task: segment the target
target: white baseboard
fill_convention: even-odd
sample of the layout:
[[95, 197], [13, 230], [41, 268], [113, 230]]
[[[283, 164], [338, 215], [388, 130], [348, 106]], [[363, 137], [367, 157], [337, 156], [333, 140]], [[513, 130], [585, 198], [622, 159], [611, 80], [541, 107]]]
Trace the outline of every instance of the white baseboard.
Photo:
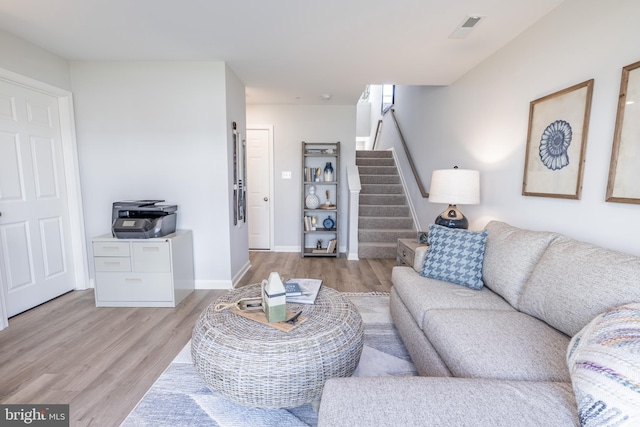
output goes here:
[[228, 280], [195, 280], [195, 289], [233, 289], [233, 285], [232, 281]]
[[235, 287], [242, 278], [249, 270], [251, 268], [251, 264], [249, 260], [246, 263], [234, 277], [232, 280], [232, 285], [235, 289]]
[[298, 246], [276, 246], [275, 248], [274, 246], [273, 252], [300, 252], [300, 247]]

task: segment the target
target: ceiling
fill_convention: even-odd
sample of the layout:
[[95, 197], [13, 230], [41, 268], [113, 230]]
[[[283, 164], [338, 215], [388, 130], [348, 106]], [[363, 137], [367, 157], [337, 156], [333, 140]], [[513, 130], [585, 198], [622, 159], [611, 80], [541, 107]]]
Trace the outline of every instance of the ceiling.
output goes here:
[[[225, 61], [246, 86], [247, 103], [321, 104], [325, 103], [354, 105], [367, 84], [432, 85], [449, 85], [559, 5], [563, 0], [361, 0], [326, 0], [313, 2], [304, 0], [0, 0], [0, 28], [70, 60], [107, 61]], [[468, 16], [485, 16], [465, 39], [452, 39], [448, 37]], [[322, 100], [322, 94], [331, 94], [331, 100]]]

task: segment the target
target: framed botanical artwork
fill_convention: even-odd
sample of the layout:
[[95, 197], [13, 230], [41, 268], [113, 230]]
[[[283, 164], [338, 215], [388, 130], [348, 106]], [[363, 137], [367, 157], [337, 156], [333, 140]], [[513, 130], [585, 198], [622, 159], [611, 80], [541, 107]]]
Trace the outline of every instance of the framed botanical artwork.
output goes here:
[[530, 102], [530, 107], [522, 195], [533, 196], [580, 199], [581, 194], [583, 169], [594, 80], [592, 79]]
[[613, 202], [640, 204], [640, 74], [640, 61], [623, 67], [614, 135], [606, 197], [606, 201]]

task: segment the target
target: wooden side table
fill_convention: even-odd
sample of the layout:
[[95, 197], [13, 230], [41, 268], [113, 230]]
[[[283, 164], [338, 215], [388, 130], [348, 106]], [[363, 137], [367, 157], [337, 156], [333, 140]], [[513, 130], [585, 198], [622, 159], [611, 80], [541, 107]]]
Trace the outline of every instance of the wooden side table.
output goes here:
[[413, 267], [414, 263], [415, 253], [416, 248], [422, 246], [426, 246], [426, 244], [422, 244], [417, 242], [416, 238], [406, 238], [404, 239], [398, 239], [397, 248], [397, 254], [396, 263], [398, 266], [403, 264]]

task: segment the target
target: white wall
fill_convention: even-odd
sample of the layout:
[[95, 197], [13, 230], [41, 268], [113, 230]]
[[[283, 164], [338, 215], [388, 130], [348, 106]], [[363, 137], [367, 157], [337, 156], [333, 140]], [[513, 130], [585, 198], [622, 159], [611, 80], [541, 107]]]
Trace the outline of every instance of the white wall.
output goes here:
[[[178, 229], [193, 229], [196, 287], [229, 287], [234, 273], [231, 267], [230, 205], [229, 156], [231, 121], [235, 120], [244, 125], [244, 88], [223, 62], [71, 62], [71, 80], [75, 99], [77, 134], [87, 238], [110, 232], [112, 201], [135, 199], [162, 199], [178, 205]], [[233, 245], [234, 256], [239, 256], [241, 248]], [[226, 89], [231, 91], [232, 102], [227, 100]], [[235, 232], [233, 239], [241, 237]]]
[[[621, 67], [640, 60], [640, 27], [635, 23], [640, 13], [640, 3], [634, 0], [618, 0], [611, 2], [596, 0], [566, 0], [558, 8], [455, 83], [449, 87], [400, 87], [396, 93], [396, 113], [428, 189], [431, 170], [456, 166], [481, 170], [481, 205], [463, 206], [462, 210], [471, 219], [471, 228], [481, 228], [490, 219], [500, 219], [515, 225], [533, 229], [558, 231], [571, 237], [640, 256], [640, 205], [606, 203], [605, 197], [620, 81]], [[529, 107], [531, 101], [592, 78], [595, 78], [581, 200], [521, 196]], [[416, 204], [424, 229], [445, 207], [422, 200]], [[394, 144], [393, 135], [383, 138], [384, 145]], [[386, 132], [392, 126], [391, 119], [385, 117]]]
[[71, 89], [68, 61], [49, 52], [14, 35], [0, 29], [0, 67], [21, 75], [67, 90]]
[[[346, 178], [346, 165], [355, 163], [356, 105], [351, 106], [313, 106], [281, 105], [247, 105], [247, 124], [269, 124], [274, 126], [274, 178], [275, 218], [274, 243], [276, 251], [298, 251], [301, 244], [301, 187], [302, 163], [301, 142], [341, 142], [340, 176], [341, 182], [340, 206], [339, 220], [342, 224], [340, 233], [341, 251], [346, 250], [347, 238], [347, 214], [348, 192]], [[282, 171], [292, 171], [292, 179], [281, 179]]]

